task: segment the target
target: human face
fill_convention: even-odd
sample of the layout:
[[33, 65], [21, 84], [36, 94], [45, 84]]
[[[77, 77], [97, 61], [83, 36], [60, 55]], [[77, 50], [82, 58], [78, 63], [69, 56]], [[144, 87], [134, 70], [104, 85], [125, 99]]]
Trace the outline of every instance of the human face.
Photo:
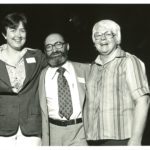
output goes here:
[[58, 67], [65, 63], [68, 57], [69, 44], [68, 46], [67, 42], [66, 44], [63, 38], [60, 34], [52, 34], [48, 36], [45, 41], [45, 49], [47, 56], [49, 65], [52, 67]]
[[117, 47], [117, 42], [115, 37], [115, 33], [114, 35], [111, 30], [103, 27], [104, 28], [97, 28], [99, 29], [95, 32], [94, 37], [94, 43], [96, 48], [100, 54], [101, 55], [106, 56], [110, 55], [114, 52]]
[[26, 31], [21, 21], [16, 29], [8, 27], [6, 29], [6, 35], [4, 35], [4, 36], [7, 41], [8, 46], [13, 49], [19, 51], [21, 50], [24, 45], [26, 41]]

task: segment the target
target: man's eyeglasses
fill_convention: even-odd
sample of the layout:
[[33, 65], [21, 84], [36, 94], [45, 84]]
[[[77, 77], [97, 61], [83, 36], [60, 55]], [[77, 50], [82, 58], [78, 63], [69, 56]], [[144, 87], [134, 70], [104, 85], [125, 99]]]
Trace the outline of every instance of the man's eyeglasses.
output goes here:
[[57, 42], [53, 44], [47, 44], [45, 47], [46, 51], [52, 51], [53, 49], [54, 46], [56, 49], [60, 49], [64, 47], [62, 46], [66, 43], [64, 42], [65, 43], [59, 42]]
[[116, 35], [111, 32], [107, 32], [100, 34], [97, 32], [94, 34], [95, 40], [101, 40], [103, 36], [104, 37], [107, 39], [110, 39], [114, 37]]

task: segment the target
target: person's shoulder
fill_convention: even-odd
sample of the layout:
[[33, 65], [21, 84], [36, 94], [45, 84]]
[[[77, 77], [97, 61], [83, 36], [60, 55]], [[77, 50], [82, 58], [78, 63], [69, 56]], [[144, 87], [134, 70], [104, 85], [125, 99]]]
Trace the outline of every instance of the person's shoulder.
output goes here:
[[82, 67], [86, 66], [84, 67], [88, 66], [87, 67], [91, 65], [90, 63], [84, 63], [72, 61], [69, 61], [73, 64], [79, 66], [84, 66]]
[[45, 59], [45, 55], [42, 51], [42, 50], [39, 49], [27, 48], [26, 49], [29, 54], [30, 56], [30, 54], [35, 56], [38, 57], [44, 57]]
[[43, 69], [41, 72], [41, 74], [45, 74], [45, 72], [51, 67], [47, 66], [44, 68]]
[[135, 59], [140, 60], [140, 58], [139, 58], [135, 55], [128, 52], [126, 52], [126, 57], [129, 59]]
[[91, 64], [89, 63], [73, 62], [72, 63], [73, 67], [80, 72], [83, 72], [81, 73], [85, 72], [89, 72], [90, 68], [91, 68]]
[[30, 53], [37, 54], [41, 54], [42, 52], [42, 50], [38, 49], [28, 48], [24, 48]]
[[144, 64], [144, 63], [140, 58], [135, 55], [128, 52], [126, 52], [126, 61], [134, 63], [132, 62], [138, 62]]

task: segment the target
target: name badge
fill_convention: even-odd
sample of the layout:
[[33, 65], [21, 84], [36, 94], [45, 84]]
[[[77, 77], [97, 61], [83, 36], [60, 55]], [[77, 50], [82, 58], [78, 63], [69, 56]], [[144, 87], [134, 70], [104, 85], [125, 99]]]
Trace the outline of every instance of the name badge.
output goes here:
[[78, 81], [78, 82], [83, 83], [85, 83], [85, 79], [80, 77], [77, 77]]
[[34, 57], [30, 57], [32, 58], [26, 58], [27, 63], [36, 63], [36, 61]]

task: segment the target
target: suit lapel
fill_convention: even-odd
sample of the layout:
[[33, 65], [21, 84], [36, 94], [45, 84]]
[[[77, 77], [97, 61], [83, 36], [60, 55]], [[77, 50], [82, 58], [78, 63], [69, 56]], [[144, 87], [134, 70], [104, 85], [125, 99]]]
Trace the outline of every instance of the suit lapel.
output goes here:
[[85, 85], [81, 83], [78, 81], [78, 77], [82, 77], [81, 74], [80, 68], [81, 69], [77, 64], [76, 64], [72, 62], [73, 65], [75, 70], [77, 84], [78, 88], [79, 96], [81, 107], [82, 109], [85, 97]]
[[41, 109], [44, 114], [46, 119], [47, 119], [48, 113], [46, 100], [45, 85], [45, 75], [48, 68], [47, 66], [42, 72], [40, 77], [39, 88], [40, 103]]
[[[30, 82], [30, 80], [34, 74], [36, 70], [36, 66], [38, 62], [37, 63], [36, 59], [34, 55], [32, 56], [33, 55], [29, 54], [29, 52], [27, 52], [24, 57], [24, 61], [26, 73], [26, 77], [24, 83], [25, 86], [28, 82], [29, 80]], [[30, 59], [31, 58], [34, 58], [35, 60], [35, 62], [33, 63], [26, 60]]]
[[5, 63], [4, 62], [0, 60], [0, 70], [1, 68], [0, 75], [0, 80], [1, 80], [7, 84], [9, 86], [11, 86], [8, 74]]
[[[79, 93], [79, 95], [81, 106], [82, 109], [85, 97], [85, 93], [84, 95], [85, 91], [82, 89], [84, 89], [84, 85], [80, 85], [82, 84], [77, 81], [78, 85]], [[77, 80], [78, 80], [78, 79], [77, 78]]]

